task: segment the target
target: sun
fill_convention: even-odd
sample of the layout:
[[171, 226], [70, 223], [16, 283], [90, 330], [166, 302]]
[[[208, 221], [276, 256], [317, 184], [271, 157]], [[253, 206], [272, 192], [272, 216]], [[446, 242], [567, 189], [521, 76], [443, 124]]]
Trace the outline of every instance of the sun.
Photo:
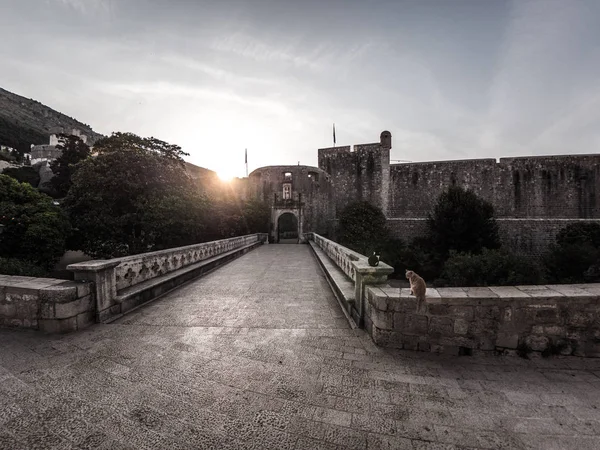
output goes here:
[[218, 173], [217, 171], [217, 175], [221, 181], [225, 182], [229, 182], [234, 178], [232, 174], [228, 172], [219, 171]]

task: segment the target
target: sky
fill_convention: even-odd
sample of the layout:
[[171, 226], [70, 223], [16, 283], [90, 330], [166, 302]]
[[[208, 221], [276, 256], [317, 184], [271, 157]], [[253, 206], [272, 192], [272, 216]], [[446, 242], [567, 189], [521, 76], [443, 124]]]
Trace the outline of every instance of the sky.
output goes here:
[[285, 164], [317, 165], [317, 149], [332, 146], [332, 126], [335, 122], [337, 146], [375, 142], [386, 128], [392, 133], [392, 160], [423, 161], [534, 155], [600, 153], [600, 0], [589, 0], [195, 0], [0, 0], [0, 87], [38, 101], [92, 126], [98, 132], [128, 131], [180, 145], [192, 163], [229, 175], [244, 176], [244, 151], [247, 147], [249, 168]]

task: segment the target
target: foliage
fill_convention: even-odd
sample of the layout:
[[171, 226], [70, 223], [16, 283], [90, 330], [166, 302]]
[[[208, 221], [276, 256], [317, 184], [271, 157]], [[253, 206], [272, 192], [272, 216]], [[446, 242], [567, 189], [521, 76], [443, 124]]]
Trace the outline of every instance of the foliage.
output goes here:
[[95, 144], [96, 157], [81, 161], [72, 179], [73, 183], [64, 201], [64, 205], [77, 232], [76, 247], [93, 257], [108, 258], [151, 251], [157, 249], [192, 244], [203, 240], [203, 225], [206, 221], [208, 207], [207, 202], [199, 193], [185, 170], [182, 157], [183, 153], [179, 147], [153, 138], [142, 138], [130, 133], [115, 133], [110, 137], [101, 139]]
[[49, 275], [49, 270], [26, 260], [15, 258], [8, 258], [0, 257], [0, 274], [18, 276], [45, 277]]
[[540, 284], [544, 282], [542, 266], [520, 255], [501, 249], [484, 249], [479, 254], [450, 252], [450, 256], [445, 263], [440, 279], [435, 281], [435, 286], [498, 286], [507, 285]]
[[549, 278], [552, 282], [561, 283], [595, 282], [600, 280], [600, 225], [596, 223], [584, 223], [571, 224], [560, 230], [556, 238], [556, 242], [550, 248], [548, 253], [544, 258]]
[[426, 280], [434, 280], [439, 277], [443, 266], [444, 260], [438, 250], [434, 245], [431, 239], [427, 237], [419, 237], [412, 240], [406, 247], [402, 255], [402, 261], [398, 266], [394, 266], [397, 273], [401, 275], [400, 278], [403, 278], [403, 272], [407, 269], [415, 271]]
[[65, 243], [70, 230], [70, 226], [66, 216], [60, 208], [54, 205], [51, 198], [39, 192], [26, 183], [20, 183], [7, 175], [0, 175], [0, 224], [3, 225], [0, 236], [0, 254], [4, 257], [22, 259], [45, 268], [49, 270], [65, 251]]
[[367, 256], [371, 255], [375, 251], [380, 251], [388, 240], [390, 235], [386, 222], [386, 218], [381, 209], [365, 201], [361, 201], [350, 204], [343, 209], [339, 217], [338, 233], [338, 242], [343, 245], [348, 247], [357, 252]]
[[500, 244], [497, 225], [493, 216], [493, 206], [488, 202], [478, 197], [472, 192], [457, 186], [451, 186], [449, 190], [441, 194], [432, 212], [428, 218], [428, 225], [429, 233], [435, 247], [440, 253], [442, 257], [446, 258], [450, 250], [478, 253], [484, 248], [498, 248]]
[[61, 134], [58, 137], [59, 143], [56, 148], [62, 150], [61, 156], [54, 161], [50, 163], [50, 168], [53, 172], [53, 176], [49, 183], [58, 198], [63, 198], [67, 194], [72, 183], [72, 176], [76, 169], [76, 164], [85, 159], [90, 155], [90, 148], [78, 136]]
[[221, 239], [260, 232], [264, 233], [268, 232], [270, 216], [270, 208], [266, 203], [257, 200], [241, 201], [219, 199], [213, 201], [211, 207], [211, 224], [209, 228], [209, 233], [210, 239]]
[[39, 185], [40, 179], [38, 171], [34, 168], [30, 166], [24, 166], [20, 167], [11, 167], [4, 169], [3, 174], [11, 177], [21, 183], [29, 183], [32, 187], [36, 187]]

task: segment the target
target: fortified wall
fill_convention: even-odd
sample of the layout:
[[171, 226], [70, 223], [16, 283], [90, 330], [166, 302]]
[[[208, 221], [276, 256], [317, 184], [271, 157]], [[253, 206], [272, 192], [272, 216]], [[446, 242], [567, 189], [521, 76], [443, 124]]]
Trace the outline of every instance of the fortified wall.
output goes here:
[[277, 241], [278, 235], [279, 220], [283, 214], [292, 214], [297, 222], [299, 234], [311, 231], [325, 233], [333, 213], [331, 208], [332, 200], [331, 178], [326, 172], [316, 167], [299, 165], [291, 166], [269, 166], [256, 169], [250, 174], [247, 189], [248, 196], [267, 202], [272, 208], [270, 237], [272, 241]]
[[432, 209], [439, 195], [451, 185], [466, 187], [493, 204], [504, 244], [515, 250], [534, 255], [544, 252], [560, 229], [572, 222], [600, 220], [600, 202], [596, 199], [600, 191], [600, 155], [535, 156], [494, 159], [482, 159], [395, 164], [390, 164], [391, 134], [384, 130], [379, 143], [332, 148], [319, 149], [319, 167], [331, 176], [332, 201], [331, 218], [335, 219], [346, 205], [357, 200], [366, 200], [382, 208], [388, 218], [388, 224], [397, 237], [408, 240], [425, 233], [427, 215]]

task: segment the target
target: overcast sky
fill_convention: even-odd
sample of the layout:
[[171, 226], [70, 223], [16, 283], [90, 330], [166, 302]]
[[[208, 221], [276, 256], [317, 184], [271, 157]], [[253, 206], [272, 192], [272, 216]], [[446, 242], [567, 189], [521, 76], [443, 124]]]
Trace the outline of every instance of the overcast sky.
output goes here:
[[332, 122], [336, 123], [337, 145], [377, 142], [381, 131], [388, 128], [393, 134], [392, 159], [417, 161], [547, 154], [600, 153], [600, 0], [437, 0], [212, 0], [0, 0], [0, 87], [38, 101], [89, 124], [98, 132], [127, 131], [159, 138], [182, 146], [191, 162], [218, 171], [244, 175], [244, 148], [248, 148], [250, 170], [264, 165], [297, 164], [317, 165], [317, 148], [332, 146]]

